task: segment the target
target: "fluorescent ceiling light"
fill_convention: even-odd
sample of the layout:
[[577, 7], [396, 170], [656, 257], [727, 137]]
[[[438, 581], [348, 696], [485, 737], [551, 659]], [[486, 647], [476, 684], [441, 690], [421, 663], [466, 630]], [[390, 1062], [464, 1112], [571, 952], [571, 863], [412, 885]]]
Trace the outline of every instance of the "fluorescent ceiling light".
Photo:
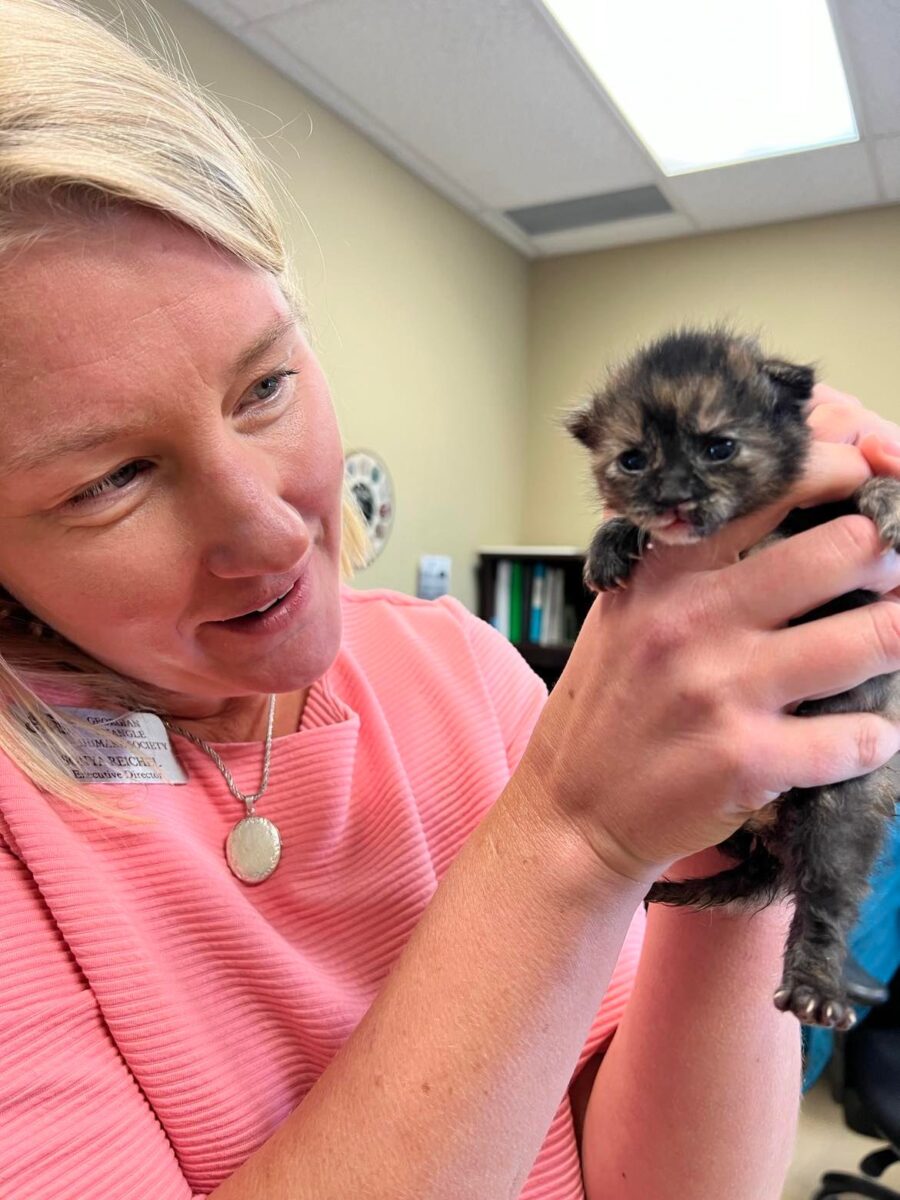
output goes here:
[[858, 140], [858, 132], [826, 0], [543, 0], [547, 8], [667, 176], [718, 166]]

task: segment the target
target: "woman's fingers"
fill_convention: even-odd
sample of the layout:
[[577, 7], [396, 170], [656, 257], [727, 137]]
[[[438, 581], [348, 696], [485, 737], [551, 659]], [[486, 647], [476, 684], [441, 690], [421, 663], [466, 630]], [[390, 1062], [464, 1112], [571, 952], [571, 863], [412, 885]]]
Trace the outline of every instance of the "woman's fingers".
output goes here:
[[[885, 441], [875, 435], [863, 438], [860, 444], [860, 450], [870, 466], [874, 474], [900, 478], [900, 442]], [[895, 602], [900, 601], [900, 591], [895, 590], [887, 596]]]
[[820, 382], [814, 385], [811, 398], [807, 405], [809, 411], [823, 404], [838, 404], [862, 409], [862, 402], [856, 396], [839, 390], [824, 382]]
[[840, 391], [827, 383], [817, 383], [812, 390], [812, 394], [806, 404], [806, 413], [811, 414], [815, 409], [820, 408], [823, 403], [833, 407], [852, 408], [859, 409], [863, 407], [863, 403], [858, 396], [853, 396], [847, 391]]
[[781, 793], [793, 787], [808, 788], [824, 786], [865, 775], [890, 761], [900, 750], [900, 726], [876, 714], [849, 713], [802, 717], [784, 715], [777, 717], [766, 759], [764, 787]]
[[900, 440], [900, 426], [863, 407], [859, 399], [823, 384], [817, 384], [807, 408], [807, 422], [816, 440], [860, 444], [864, 438], [873, 435], [886, 440]]
[[780, 708], [805, 700], [837, 695], [877, 676], [900, 670], [900, 605], [883, 601], [776, 632], [773, 648], [778, 664], [778, 677], [770, 679], [760, 698], [767, 707]]
[[858, 442], [860, 434], [860, 422], [866, 410], [860, 408], [852, 408], [842, 404], [823, 403], [808, 413], [807, 423], [815, 439], [828, 442], [840, 442], [854, 444]]
[[885, 440], [900, 440], [900, 426], [864, 408], [853, 408], [843, 404], [824, 403], [808, 413], [807, 422], [817, 440], [858, 444], [866, 437], [875, 436]]
[[897, 441], [886, 439], [876, 435], [868, 435], [861, 440], [859, 448], [874, 474], [900, 477], [900, 430], [898, 430]]
[[[873, 521], [858, 514], [842, 517], [773, 544], [729, 567], [726, 584], [748, 620], [757, 627], [775, 629], [833, 599], [859, 588], [885, 593], [900, 586], [900, 555], [883, 547]], [[829, 652], [823, 642], [823, 653]]]

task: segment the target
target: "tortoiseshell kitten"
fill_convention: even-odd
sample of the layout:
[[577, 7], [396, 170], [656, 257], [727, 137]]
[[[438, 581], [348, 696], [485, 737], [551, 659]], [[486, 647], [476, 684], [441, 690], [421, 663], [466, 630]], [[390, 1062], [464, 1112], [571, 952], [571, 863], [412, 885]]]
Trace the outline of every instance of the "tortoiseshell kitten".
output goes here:
[[[591, 451], [593, 473], [601, 496], [614, 515], [598, 527], [586, 558], [585, 583], [595, 591], [622, 585], [649, 540], [685, 544], [710, 535], [730, 521], [771, 503], [789, 491], [803, 471], [812, 437], [804, 419], [815, 376], [812, 368], [765, 358], [755, 340], [717, 329], [680, 331], [652, 343], [611, 374], [606, 386], [563, 417], [563, 426]], [[769, 904], [778, 894], [794, 896], [795, 911], [785, 949], [783, 980], [773, 999], [779, 1010], [791, 1010], [802, 1022], [847, 1029], [856, 1021], [843, 978], [847, 939], [895, 808], [896, 787], [890, 763], [866, 776], [822, 788], [790, 790], [720, 845], [737, 864], [708, 879], [654, 884], [648, 901], [702, 907], [739, 901]], [[900, 481], [878, 477], [867, 482], [849, 501], [793, 510], [772, 537], [787, 537], [846, 513], [859, 512], [873, 519], [886, 546], [900, 549]], [[840, 695], [801, 703], [794, 711], [801, 715], [835, 712], [876, 712], [900, 720], [900, 675], [883, 675]], [[878, 600], [874, 592], [857, 590], [789, 622], [794, 625]]]

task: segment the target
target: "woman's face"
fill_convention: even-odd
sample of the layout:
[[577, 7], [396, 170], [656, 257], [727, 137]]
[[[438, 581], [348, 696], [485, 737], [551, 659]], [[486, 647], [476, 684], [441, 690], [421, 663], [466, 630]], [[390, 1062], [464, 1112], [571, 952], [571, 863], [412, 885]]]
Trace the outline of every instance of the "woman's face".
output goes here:
[[[208, 246], [200, 237], [153, 214], [134, 211], [12, 254], [0, 272], [0, 584], [39, 618], [98, 660], [123, 673], [173, 692], [172, 714], [201, 718], [250, 697], [306, 687], [326, 670], [338, 650], [341, 628], [339, 597], [343, 452], [326, 379], [274, 278]], [[218, 623], [286, 590], [304, 567], [308, 573], [309, 597], [286, 629], [252, 637]], [[79, 444], [97, 433], [96, 445]]]

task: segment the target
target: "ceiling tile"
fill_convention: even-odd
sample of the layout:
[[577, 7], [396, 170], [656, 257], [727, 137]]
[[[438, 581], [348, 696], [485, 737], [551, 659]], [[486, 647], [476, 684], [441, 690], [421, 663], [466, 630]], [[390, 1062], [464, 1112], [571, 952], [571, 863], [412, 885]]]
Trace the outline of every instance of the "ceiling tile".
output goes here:
[[199, 11], [216, 23], [227, 30], [236, 31], [238, 27], [245, 23], [246, 18], [230, 0], [190, 0], [191, 7]]
[[316, 1], [314, 0], [230, 0], [231, 5], [240, 11], [245, 21], [255, 21], [282, 14], [292, 9], [300, 8], [303, 4]]
[[[307, 64], [302, 63], [261, 27], [250, 25], [240, 31], [241, 40], [305, 91], [359, 130], [376, 146], [463, 209], [473, 211], [480, 208], [481, 202], [454, 181], [436, 161], [420, 155], [392, 130], [365, 111]], [[503, 219], [507, 227], [514, 227]]]
[[373, 118], [369, 133], [384, 127], [426, 162], [434, 163], [485, 207], [510, 208], [567, 196], [622, 189], [656, 181], [657, 170], [611, 109], [598, 86], [532, 5], [518, 0], [456, 0], [451, 4], [438, 0], [328, 0], [254, 24], [253, 31], [266, 33], [302, 64], [307, 82], [309, 69], [346, 97], [361, 119]]
[[835, 0], [836, 22], [843, 42], [850, 54], [856, 83], [863, 102], [865, 131], [869, 136], [900, 132], [900, 0]]
[[855, 143], [673, 177], [666, 181], [666, 195], [683, 211], [694, 218], [702, 229], [729, 228], [794, 218], [874, 204], [879, 200], [876, 183], [863, 144]]

